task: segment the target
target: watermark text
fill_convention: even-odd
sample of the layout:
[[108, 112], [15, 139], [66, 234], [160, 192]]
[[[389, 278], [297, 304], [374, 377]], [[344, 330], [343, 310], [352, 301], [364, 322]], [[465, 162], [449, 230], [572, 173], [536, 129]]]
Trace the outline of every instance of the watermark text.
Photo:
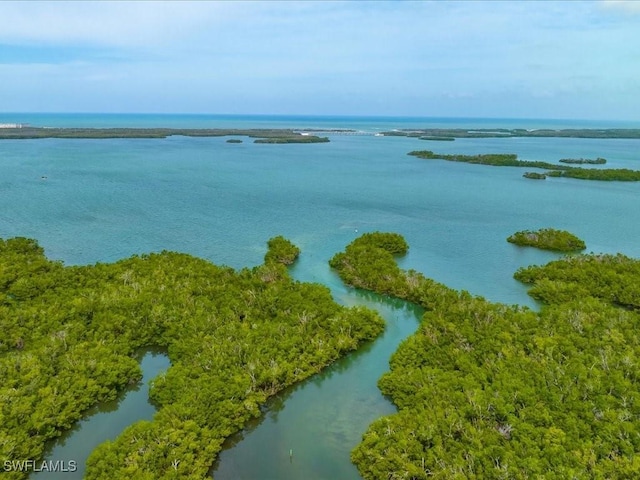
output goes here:
[[7, 472], [58, 472], [62, 473], [69, 472], [76, 472], [78, 467], [76, 460], [45, 460], [39, 461], [27, 459], [28, 460], [5, 460], [2, 465], [2, 471]]

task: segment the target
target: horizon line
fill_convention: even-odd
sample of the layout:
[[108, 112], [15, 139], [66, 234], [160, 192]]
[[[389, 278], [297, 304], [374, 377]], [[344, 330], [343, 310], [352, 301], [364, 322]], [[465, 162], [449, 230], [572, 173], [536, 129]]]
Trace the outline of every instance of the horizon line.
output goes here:
[[116, 116], [136, 115], [141, 116], [195, 116], [242, 117], [276, 117], [289, 118], [293, 117], [308, 118], [338, 118], [361, 119], [402, 119], [475, 120], [533, 120], [556, 121], [575, 121], [596, 122], [600, 121], [615, 122], [635, 122], [640, 123], [640, 119], [616, 118], [543, 117], [510, 116], [506, 117], [496, 116], [465, 116], [398, 114], [347, 114], [341, 113], [337, 114], [293, 113], [241, 113], [189, 112], [112, 112], [88, 111], [0, 111], [0, 115], [93, 115]]

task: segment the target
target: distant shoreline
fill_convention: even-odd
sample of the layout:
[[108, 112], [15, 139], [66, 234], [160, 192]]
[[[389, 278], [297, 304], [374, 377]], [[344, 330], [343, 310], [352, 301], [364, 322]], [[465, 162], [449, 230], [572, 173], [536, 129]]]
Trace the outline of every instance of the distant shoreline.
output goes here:
[[500, 138], [523, 137], [545, 138], [554, 137], [568, 138], [627, 139], [640, 139], [640, 129], [619, 128], [603, 129], [525, 129], [521, 128], [513, 129], [445, 129], [435, 128], [433, 129], [405, 129], [382, 132], [386, 136], [392, 136], [415, 137], [423, 139], [431, 137], [441, 140], [452, 140], [456, 138]]
[[0, 126], [0, 139], [34, 139], [55, 138], [78, 139], [103, 139], [136, 138], [144, 139], [155, 138], [162, 139], [172, 136], [207, 137], [244, 136], [256, 139], [254, 143], [325, 143], [330, 140], [326, 137], [320, 137], [307, 132], [303, 133], [290, 129], [220, 129], [170, 128], [88, 128], [44, 127], [19, 127], [12, 126], [6, 127]]
[[[50, 127], [33, 127], [26, 124], [0, 124], [0, 139], [79, 138], [92, 139], [115, 138], [165, 138], [176, 135], [194, 137], [246, 136], [257, 139], [256, 143], [321, 143], [330, 141], [327, 137], [321, 137], [315, 134], [361, 134], [366, 133], [351, 129], [331, 128], [307, 128], [301, 129], [281, 128], [169, 128], [117, 127], [102, 128]], [[510, 138], [514, 137], [557, 138], [630, 139], [640, 139], [640, 129], [621, 128], [599, 129], [526, 129], [522, 128], [510, 129], [493, 128], [489, 129], [437, 128], [427, 129], [396, 129], [377, 133], [376, 136], [393, 136], [441, 140], [453, 140], [457, 138]]]

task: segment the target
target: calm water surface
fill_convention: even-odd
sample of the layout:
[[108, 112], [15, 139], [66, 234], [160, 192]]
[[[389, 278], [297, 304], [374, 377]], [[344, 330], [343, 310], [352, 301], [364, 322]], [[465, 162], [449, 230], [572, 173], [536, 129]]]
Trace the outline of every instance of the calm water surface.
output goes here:
[[[557, 254], [515, 247], [504, 240], [516, 230], [551, 227], [569, 230], [585, 240], [591, 252], [619, 252], [640, 257], [640, 184], [553, 179], [534, 181], [522, 178], [523, 170], [417, 159], [406, 155], [410, 150], [429, 149], [444, 153], [516, 152], [523, 159], [554, 161], [568, 157], [605, 157], [610, 167], [640, 169], [640, 141], [577, 139], [458, 139], [453, 142], [428, 142], [408, 138], [331, 135], [331, 143], [303, 145], [259, 145], [245, 138], [242, 144], [227, 144], [225, 138], [197, 138], [78, 140], [53, 139], [0, 141], [0, 235], [37, 237], [49, 257], [73, 265], [115, 260], [132, 255], [166, 249], [186, 252], [237, 268], [261, 264], [269, 237], [282, 234], [301, 247], [303, 254], [292, 272], [297, 279], [328, 284], [337, 300], [347, 305], [368, 304], [382, 312], [389, 324], [384, 337], [316, 377], [278, 396], [270, 403], [265, 417], [231, 440], [215, 467], [215, 478], [359, 478], [348, 456], [371, 420], [394, 411], [375, 386], [397, 344], [417, 327], [416, 312], [406, 306], [345, 288], [328, 267], [327, 260], [362, 232], [377, 230], [400, 232], [412, 247], [400, 265], [415, 269], [445, 284], [501, 302], [534, 305], [512, 275], [516, 268], [557, 258]], [[511, 120], [391, 119], [223, 117], [181, 116], [27, 116], [22, 120], [2, 114], [0, 122], [21, 121], [46, 125], [129, 126], [348, 128], [373, 132], [386, 129], [442, 126], [471, 128], [612, 127], [558, 122]]]
[[158, 375], [169, 367], [170, 363], [168, 357], [160, 351], [149, 351], [141, 357], [140, 365], [143, 372], [143, 377], [139, 384], [128, 388], [118, 396], [116, 400], [103, 403], [90, 409], [82, 420], [78, 422], [72, 429], [51, 443], [44, 457], [51, 461], [61, 460], [67, 463], [72, 460], [77, 463], [77, 470], [73, 472], [41, 472], [32, 474], [30, 478], [39, 480], [58, 479], [62, 480], [81, 479], [85, 471], [85, 462], [90, 454], [98, 445], [107, 440], [114, 440], [126, 427], [139, 420], [151, 420], [156, 408], [148, 401], [149, 382]]
[[357, 469], [349, 460], [349, 452], [358, 442], [369, 424], [375, 419], [395, 412], [394, 406], [382, 396], [376, 385], [376, 380], [388, 367], [388, 359], [401, 340], [413, 332], [418, 324], [417, 317], [421, 312], [415, 307], [399, 301], [387, 300], [354, 292], [349, 295], [353, 303], [364, 304], [377, 309], [387, 321], [387, 328], [381, 339], [340, 360], [319, 374], [278, 394], [267, 403], [264, 417], [254, 421], [243, 431], [229, 438], [214, 467], [213, 476], [217, 479], [249, 480], [254, 479], [343, 479], [360, 478]]

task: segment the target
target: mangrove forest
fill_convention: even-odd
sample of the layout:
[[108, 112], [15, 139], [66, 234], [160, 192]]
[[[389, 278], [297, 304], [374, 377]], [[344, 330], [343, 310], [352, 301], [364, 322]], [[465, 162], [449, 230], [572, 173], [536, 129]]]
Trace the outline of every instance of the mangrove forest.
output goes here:
[[590, 478], [627, 479], [640, 477], [640, 422], [640, 377], [636, 371], [640, 356], [640, 262], [620, 255], [588, 255], [563, 258], [546, 266], [521, 269], [515, 277], [532, 285], [531, 294], [544, 303], [539, 313], [524, 307], [504, 305], [446, 287], [415, 271], [404, 271], [394, 262], [396, 253], [384, 245], [403, 242], [397, 234], [378, 233], [367, 239], [357, 239], [331, 260], [331, 265], [347, 284], [402, 298], [423, 306], [426, 310], [418, 331], [403, 342], [390, 360], [390, 371], [379, 380], [379, 388], [397, 404], [398, 412], [374, 421], [351, 456], [364, 479], [503, 479], [507, 478], [584, 479]]
[[563, 252], [574, 252], [584, 250], [586, 246], [585, 242], [573, 234], [567, 231], [549, 228], [534, 231], [526, 230], [517, 232], [508, 237], [507, 241], [516, 245], [523, 246], [530, 246], [542, 249]]
[[[187, 255], [168, 251], [134, 256], [114, 263], [71, 267], [48, 259], [35, 240], [20, 237], [0, 241], [0, 459], [41, 459], [47, 442], [71, 428], [93, 404], [112, 399], [128, 385], [138, 383], [142, 374], [135, 356], [140, 349], [153, 347], [166, 351], [172, 365], [151, 383], [150, 396], [159, 409], [152, 421], [140, 421], [127, 428], [115, 441], [105, 442], [88, 459], [85, 479], [148, 479], [205, 478], [225, 438], [242, 428], [249, 419], [259, 416], [266, 398], [309, 376], [383, 332], [384, 323], [377, 313], [360, 307], [348, 308], [335, 304], [327, 287], [292, 280], [284, 264], [291, 264], [300, 253], [297, 247], [282, 237], [271, 238], [263, 266], [236, 270]], [[28, 472], [4, 471], [3, 479], [25, 479]]]
[[[54, 138], [77, 139], [103, 139], [126, 138], [166, 138], [170, 136], [205, 137], [244, 136], [255, 138], [254, 143], [322, 143], [329, 142], [328, 137], [322, 137], [289, 129], [220, 129], [150, 128], [66, 128], [58, 127], [54, 128], [25, 126], [20, 128], [0, 128], [0, 139], [33, 139]], [[236, 139], [228, 143], [239, 143]]]
[[595, 159], [590, 159], [580, 158], [576, 159], [566, 158], [560, 159], [559, 162], [569, 164], [606, 164], [606, 159], [602, 158], [603, 157], [599, 157]]
[[428, 128], [426, 129], [399, 129], [382, 132], [386, 136], [392, 136], [415, 137], [419, 138], [426, 137], [444, 137], [453, 139], [458, 138], [507, 138], [518, 137], [541, 138], [583, 138], [606, 139], [636, 139], [640, 138], [640, 129], [524, 129], [520, 128], [514, 129], [499, 128], [487, 129], [466, 129]]
[[[640, 171], [627, 169], [610, 169], [573, 167], [565, 164], [561, 165], [542, 161], [519, 160], [516, 154], [479, 154], [475, 155], [455, 154], [442, 154], [427, 150], [410, 151], [408, 155], [415, 156], [422, 159], [439, 160], [494, 166], [519, 167], [525, 167], [545, 169], [550, 170], [541, 175], [552, 177], [563, 177], [586, 180], [609, 181], [640, 181]], [[532, 175], [532, 172], [528, 172], [523, 175], [527, 178], [544, 179], [539, 176]]]

